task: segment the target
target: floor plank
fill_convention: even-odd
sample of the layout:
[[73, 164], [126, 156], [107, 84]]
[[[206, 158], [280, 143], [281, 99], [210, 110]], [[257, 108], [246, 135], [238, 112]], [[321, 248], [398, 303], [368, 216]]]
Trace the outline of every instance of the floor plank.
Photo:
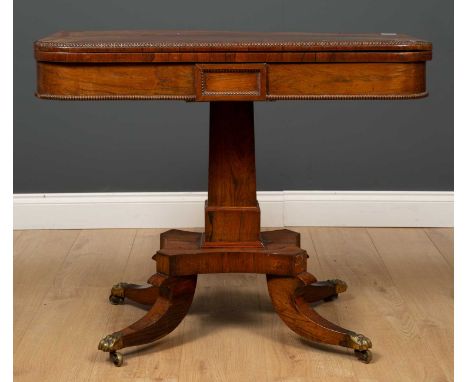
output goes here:
[[417, 331], [424, 344], [424, 354], [431, 352], [434, 360], [431, 366], [438, 365], [444, 372], [446, 380], [453, 381], [453, 270], [445, 260], [429, 238], [423, 229], [409, 228], [395, 228], [391, 229], [373, 228], [368, 230], [373, 242], [393, 281], [406, 304], [407, 310], [416, 321]]
[[20, 236], [22, 234], [23, 230], [14, 230], [13, 233], [13, 242], [17, 242], [16, 241]]
[[117, 281], [122, 279], [127, 265], [131, 250], [136, 234], [136, 229], [100, 229], [98, 230], [83, 230], [73, 247], [70, 254], [66, 259], [54, 281], [54, 288], [67, 287], [78, 287], [82, 286], [91, 287], [105, 287], [110, 288]]
[[[15, 350], [14, 374], [17, 381], [60, 381], [71, 380], [84, 381], [88, 380], [98, 354], [96, 350], [99, 340], [105, 333], [113, 306], [107, 303], [110, 280], [121, 279], [125, 269], [136, 231], [132, 230], [87, 230], [80, 233], [66, 257], [58, 261], [46, 252], [42, 258], [36, 258], [31, 267], [29, 263], [15, 264], [15, 270], [20, 276], [25, 272], [35, 272], [37, 268], [59, 267], [50, 289], [30, 321], [21, 341]], [[21, 312], [18, 317], [18, 322], [26, 318]], [[30, 288], [36, 288], [33, 283]]]
[[453, 228], [426, 228], [425, 231], [429, 238], [452, 268], [454, 267], [454, 232]]
[[322, 280], [339, 277], [347, 282], [350, 288], [335, 301], [318, 305], [315, 309], [325, 317], [345, 327], [367, 335], [373, 340], [375, 361], [368, 365], [361, 364], [345, 349], [307, 342], [288, 329], [274, 312], [268, 294], [264, 275], [238, 274], [200, 275], [194, 301], [188, 315], [174, 332], [153, 344], [124, 350], [124, 367], [115, 368], [105, 354], [96, 349], [100, 338], [137, 320], [145, 313], [144, 307], [129, 303], [122, 306], [109, 305], [107, 299], [111, 285], [120, 281], [144, 283], [155, 270], [155, 263], [151, 258], [159, 246], [160, 229], [57, 231], [24, 231], [14, 236], [15, 340], [15, 381], [92, 381], [115, 380], [126, 382], [167, 381], [175, 382], [198, 381], [312, 382], [325, 381], [453, 381], [453, 269], [446, 259], [453, 245], [449, 230], [414, 229], [315, 228], [300, 227], [302, 246], [309, 253], [308, 270]]
[[103, 296], [108, 292], [108, 288], [84, 287], [66, 287], [58, 289], [53, 289], [48, 293], [24, 337], [15, 352], [14, 376], [16, 381], [87, 381], [97, 356], [97, 345], [100, 333], [104, 333], [110, 311]]
[[261, 310], [259, 300], [265, 297], [265, 291], [259, 293], [258, 289], [264, 282], [264, 278], [260, 275], [200, 275], [194, 302], [188, 316], [184, 321], [181, 365], [179, 381], [235, 381], [262, 380], [264, 373], [264, 368], [255, 365], [265, 365], [265, 350], [263, 336], [263, 316], [272, 312]]
[[211, 274], [198, 276], [197, 288], [192, 306], [183, 324], [182, 333], [182, 355], [180, 368], [179, 381], [201, 382], [206, 381], [264, 381], [264, 368], [258, 366], [266, 363], [263, 320], [265, 315], [273, 314], [271, 307], [262, 308], [260, 301], [264, 302], [267, 297], [266, 284], [264, 275], [246, 274], [228, 274], [222, 275]]
[[33, 231], [22, 231], [14, 243], [13, 269], [14, 285], [14, 303], [13, 307], [14, 319], [14, 350], [16, 350], [36, 312], [53, 284], [55, 278], [63, 262], [80, 232], [79, 230], [37, 230]]

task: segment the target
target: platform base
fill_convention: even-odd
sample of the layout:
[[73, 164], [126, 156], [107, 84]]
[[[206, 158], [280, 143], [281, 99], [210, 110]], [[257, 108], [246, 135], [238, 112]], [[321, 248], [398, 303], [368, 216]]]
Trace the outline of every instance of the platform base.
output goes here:
[[144, 304], [152, 306], [145, 316], [130, 326], [104, 337], [99, 343], [98, 349], [110, 353], [111, 359], [117, 367], [123, 365], [123, 356], [116, 350], [152, 342], [168, 334], [175, 329], [189, 311], [195, 291], [198, 273], [262, 273], [266, 274], [269, 293], [276, 312], [287, 326], [302, 337], [314, 341], [354, 349], [358, 359], [366, 363], [371, 360], [371, 341], [366, 337], [336, 325], [321, 317], [309, 304], [321, 301], [330, 301], [347, 289], [346, 283], [340, 280], [330, 280], [318, 282], [314, 276], [306, 272], [307, 253], [300, 248], [300, 235], [290, 230], [281, 230], [261, 232], [263, 248], [201, 248], [202, 233], [171, 230], [161, 234], [161, 248], [153, 258], [157, 261], [157, 273], [148, 280], [149, 286], [139, 286], [135, 284], [121, 283], [114, 285], [111, 290], [110, 301], [115, 304], [122, 304], [125, 298]]
[[258, 247], [252, 247], [243, 243], [221, 247], [208, 248], [204, 246], [202, 233], [173, 230], [167, 231], [161, 235], [161, 248], [153, 258], [157, 263], [157, 272], [173, 276], [182, 276], [194, 274], [219, 273], [253, 273], [283, 275], [296, 275], [306, 270], [307, 253], [300, 248], [300, 234], [286, 229], [278, 230], [262, 232], [260, 236], [262, 245]]

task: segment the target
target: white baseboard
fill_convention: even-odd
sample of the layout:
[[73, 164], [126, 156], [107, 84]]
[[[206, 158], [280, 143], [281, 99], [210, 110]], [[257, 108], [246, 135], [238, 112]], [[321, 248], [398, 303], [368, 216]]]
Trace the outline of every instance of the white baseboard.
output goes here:
[[[264, 227], [299, 226], [357, 226], [380, 227], [453, 227], [454, 192], [333, 191], [281, 191], [279, 192], [257, 192], [258, 198], [261, 208], [261, 222]], [[207, 196], [206, 192], [157, 192], [153, 193], [110, 193], [14, 194], [14, 229], [67, 229], [90, 228], [163, 228], [202, 227], [204, 223], [204, 202]]]

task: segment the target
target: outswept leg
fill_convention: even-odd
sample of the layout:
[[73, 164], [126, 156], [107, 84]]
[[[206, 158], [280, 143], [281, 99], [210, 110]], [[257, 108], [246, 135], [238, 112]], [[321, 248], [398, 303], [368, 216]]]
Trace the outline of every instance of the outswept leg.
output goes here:
[[161, 274], [156, 274], [148, 281], [153, 285], [159, 289], [158, 296], [154, 304], [144, 317], [133, 324], [117, 332], [115, 332], [105, 337], [99, 342], [98, 349], [110, 353], [112, 360], [116, 366], [122, 365], [122, 356], [115, 351], [126, 347], [139, 345], [149, 343], [165, 336], [175, 329], [186, 315], [192, 302], [195, 291], [197, 275], [178, 277], [173, 277]]
[[127, 298], [141, 304], [147, 305], [151, 305], [155, 303], [159, 295], [159, 288], [153, 285], [147, 286], [140, 285], [121, 282], [112, 286], [110, 297], [109, 295], [109, 300], [112, 304], [117, 305], [123, 304], [126, 297]]
[[362, 335], [338, 326], [323, 318], [310, 307], [307, 296], [310, 297], [310, 285], [316, 282], [315, 277], [305, 272], [293, 277], [287, 277], [267, 275], [268, 290], [275, 310], [286, 325], [292, 330], [298, 334], [310, 340], [354, 349], [356, 354], [359, 359], [367, 363], [371, 361], [371, 354], [369, 350], [372, 346], [371, 340]]

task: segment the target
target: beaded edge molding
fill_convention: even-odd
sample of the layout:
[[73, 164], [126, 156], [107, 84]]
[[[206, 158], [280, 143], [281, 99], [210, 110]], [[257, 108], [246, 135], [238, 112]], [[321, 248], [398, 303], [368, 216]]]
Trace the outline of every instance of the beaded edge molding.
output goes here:
[[[265, 72], [267, 67], [263, 66], [258, 68], [216, 68], [205, 68], [198, 66], [199, 73], [201, 81], [201, 97], [218, 96], [262, 96], [261, 91], [262, 71]], [[257, 81], [258, 89], [249, 91], [206, 91], [206, 73], [247, 73], [253, 73], [257, 74]]]
[[182, 95], [66, 95], [44, 94], [35, 93], [36, 97], [41, 99], [58, 100], [82, 101], [91, 100], [95, 101], [98, 100], [176, 100], [195, 101], [196, 97], [191, 95], [184, 96]]
[[319, 47], [377, 47], [386, 46], [419, 45], [432, 47], [432, 43], [421, 40], [403, 40], [389, 39], [391, 40], [363, 41], [350, 40], [340, 41], [319, 40], [315, 41], [294, 41], [272, 42], [265, 41], [255, 42], [142, 42], [64, 42], [41, 40], [35, 42], [35, 47], [40, 48], [135, 48], [222, 48], [245, 47], [304, 47], [308, 48]]
[[[395, 100], [418, 99], [428, 97], [428, 92], [419, 93], [404, 95], [266, 95], [266, 101], [293, 100]], [[64, 95], [40, 94], [36, 93], [36, 98], [54, 100], [85, 101], [90, 100], [94, 101], [103, 100], [173, 100], [196, 101], [196, 96], [184, 96], [158, 95], [152, 96], [130, 95], [98, 95], [94, 96]]]
[[417, 99], [424, 98], [428, 96], [428, 91], [425, 92], [402, 95], [365, 95], [367, 94], [359, 95], [266, 95], [267, 100], [273, 101], [280, 100], [396, 100]]

